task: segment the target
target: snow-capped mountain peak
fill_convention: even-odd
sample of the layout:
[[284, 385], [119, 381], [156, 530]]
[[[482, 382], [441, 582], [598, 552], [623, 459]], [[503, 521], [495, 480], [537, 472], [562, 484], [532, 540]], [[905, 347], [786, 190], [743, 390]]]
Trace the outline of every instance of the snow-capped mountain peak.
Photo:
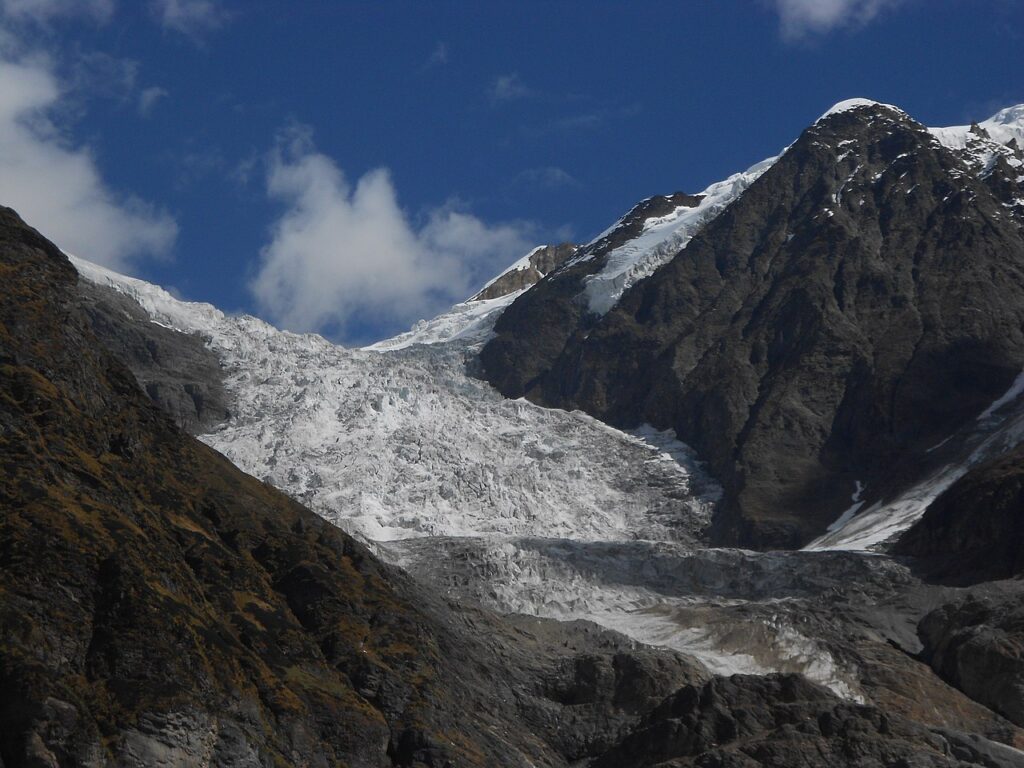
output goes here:
[[[409, 331], [366, 347], [373, 351], [395, 350], [418, 344], [433, 344], [457, 340], [485, 343], [499, 316], [521, 295], [547, 275], [591, 260], [601, 266], [585, 278], [582, 298], [591, 314], [605, 315], [631, 286], [648, 276], [680, 252], [699, 231], [722, 212], [781, 157], [783, 151], [708, 187], [696, 195], [660, 196], [657, 201], [681, 200], [666, 213], [645, 216], [642, 211], [651, 207], [656, 198], [648, 198], [584, 246], [537, 246], [487, 283], [477, 294], [433, 319], [420, 321]], [[1024, 165], [1010, 141], [1016, 140], [1017, 147], [1024, 147], [1024, 104], [1001, 110], [978, 125], [928, 129], [939, 142], [958, 153], [982, 175], [990, 171], [994, 156], [1005, 156], [1012, 167]], [[865, 98], [850, 98], [836, 103], [821, 115], [815, 125], [832, 116], [863, 109], [884, 109], [898, 118], [909, 119], [909, 115], [897, 106]], [[644, 217], [639, 231], [611, 248], [607, 245], [639, 215]], [[548, 253], [564, 248], [557, 259], [546, 258]]]
[[[470, 373], [486, 367], [477, 346], [492, 335], [495, 321], [518, 298], [548, 297], [563, 275], [578, 280], [564, 300], [597, 315], [610, 311], [629, 288], [684, 252], [702, 248], [691, 239], [738, 199], [756, 207], [766, 185], [783, 182], [791, 154], [784, 152], [693, 195], [660, 196], [644, 201], [589, 246], [541, 246], [524, 255], [467, 301], [399, 336], [363, 350], [342, 349], [319, 337], [282, 333], [253, 318], [227, 316], [212, 307], [180, 302], [158, 288], [76, 261], [82, 275], [136, 299], [157, 323], [201, 336], [219, 361], [230, 400], [230, 419], [200, 438], [249, 472], [285, 490], [328, 519], [369, 541], [387, 559], [455, 596], [469, 596], [500, 609], [565, 619], [590, 619], [638, 639], [692, 653], [718, 672], [800, 671], [848, 698], [861, 699], [860, 676], [833, 630], [806, 629], [802, 605], [807, 574], [819, 574], [829, 590], [834, 582], [833, 568], [847, 564], [864, 580], [893, 566], [886, 561], [829, 552], [764, 555], [706, 548], [711, 512], [721, 493], [692, 450], [675, 439], [675, 433], [647, 427], [626, 434], [578, 411], [544, 408], [522, 399], [507, 399]], [[866, 549], [908, 526], [954, 477], [942, 470], [891, 504], [877, 502], [858, 482], [852, 509], [812, 549]], [[1000, 408], [1006, 396], [986, 410], [1000, 417], [968, 436], [978, 457], [1004, 435], [1015, 438], [1019, 412]], [[943, 151], [897, 113], [834, 122], [883, 136], [900, 122], [917, 142]], [[827, 171], [847, 139], [824, 127], [802, 143], [827, 142], [814, 156]], [[879, 103], [857, 99], [839, 103], [828, 114], [874, 109]], [[990, 120], [1013, 131], [1018, 115], [1011, 110]], [[749, 570], [757, 582], [733, 586]], [[760, 636], [749, 638], [752, 615]], [[778, 577], [777, 591], [760, 583]]]
[[986, 130], [993, 139], [1001, 143], [1008, 144], [1010, 140], [1016, 140], [1018, 146], [1024, 149], [1024, 104], [1018, 104], [1001, 110], [979, 125]]
[[934, 128], [928, 129], [938, 141], [948, 148], [963, 153], [969, 162], [986, 168], [990, 166], [993, 158], [998, 155], [1004, 156], [1012, 167], [1021, 167], [1024, 163], [1024, 104], [1003, 109], [987, 119], [976, 124]]
[[822, 114], [816, 122], [819, 122], [831, 116], [859, 109], [870, 108], [883, 108], [894, 112], [902, 116], [906, 116], [906, 112], [896, 106], [865, 98], [850, 98], [836, 103]]

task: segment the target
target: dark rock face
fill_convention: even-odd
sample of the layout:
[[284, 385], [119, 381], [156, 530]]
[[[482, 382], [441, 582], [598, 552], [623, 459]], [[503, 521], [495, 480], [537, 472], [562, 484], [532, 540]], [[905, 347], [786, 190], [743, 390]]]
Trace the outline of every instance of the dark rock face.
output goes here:
[[550, 744], [569, 763], [593, 758], [602, 754], [622, 738], [669, 693], [684, 685], [702, 682], [707, 677], [677, 655], [645, 648], [631, 648], [612, 634], [583, 623], [566, 625], [524, 617], [508, 617], [520, 632], [515, 646], [509, 641], [500, 653], [509, 654], [509, 676], [522, 682], [513, 688], [525, 724], [518, 738], [525, 739], [528, 732]]
[[616, 425], [631, 426], [643, 421], [673, 429], [704, 458], [727, 492], [715, 526], [718, 541], [766, 547], [794, 547], [806, 542], [847, 508], [857, 480], [867, 485], [867, 503], [890, 496], [913, 475], [924, 453], [979, 413], [1006, 390], [1024, 365], [1024, 243], [1018, 222], [987, 183], [905, 114], [877, 105], [837, 113], [815, 124], [731, 206], [704, 228], [668, 265], [631, 288], [604, 318], [586, 317], [571, 264], [519, 298], [497, 322], [497, 336], [481, 354], [486, 377], [506, 394], [560, 407], [579, 407]]
[[502, 275], [469, 300], [476, 301], [498, 298], [534, 285], [576, 253], [578, 247], [568, 242], [555, 246], [545, 246], [534, 251], [530, 256], [528, 265], [522, 269], [512, 270]]
[[1008, 590], [984, 589], [929, 613], [920, 623], [919, 632], [923, 645], [922, 657], [948, 682], [1018, 725], [1024, 725], [1024, 584], [1016, 583]]
[[616, 768], [620, 766], [744, 766], [854, 766], [861, 768], [892, 766], [958, 766], [975, 762], [993, 766], [1020, 766], [1024, 757], [1021, 753], [987, 741], [949, 732], [931, 731], [896, 716], [889, 716], [875, 708], [840, 701], [828, 691], [794, 675], [756, 677], [736, 675], [730, 678], [717, 678], [701, 687], [690, 686], [667, 698], [634, 732], [592, 765], [596, 768]]
[[924, 516], [901, 537], [895, 548], [895, 553], [917, 557], [930, 576], [947, 581], [967, 583], [1024, 575], [1024, 446], [1000, 458], [971, 470], [930, 505]]
[[193, 435], [208, 432], [229, 418], [228, 398], [223, 386], [223, 376], [218, 359], [198, 335], [183, 334], [151, 322], [137, 304], [110, 288], [79, 280], [78, 289], [84, 314], [93, 333], [115, 356], [131, 370], [143, 391], [183, 429]]
[[640, 234], [647, 220], [668, 214], [680, 206], [695, 207], [700, 203], [701, 197], [680, 193], [653, 197], [641, 202], [628, 212], [608, 235], [578, 251], [576, 255], [508, 307], [497, 321], [495, 338], [481, 351], [481, 358], [488, 380], [507, 396], [517, 397], [533, 393], [540, 378], [569, 343], [570, 338], [581, 336], [594, 322], [579, 299], [586, 278], [601, 269], [611, 251]]

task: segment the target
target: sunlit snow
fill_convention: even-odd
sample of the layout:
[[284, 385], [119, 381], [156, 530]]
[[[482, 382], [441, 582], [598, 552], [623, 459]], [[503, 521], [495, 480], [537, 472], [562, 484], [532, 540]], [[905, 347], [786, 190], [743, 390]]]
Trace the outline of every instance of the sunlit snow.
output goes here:
[[602, 270], [585, 279], [585, 295], [591, 312], [601, 315], [605, 314], [614, 306], [629, 287], [648, 276], [676, 256], [703, 227], [717, 216], [771, 166], [779, 158], [773, 157], [762, 161], [743, 172], [735, 174], [722, 181], [711, 185], [701, 193], [702, 199], [696, 207], [680, 206], [666, 216], [649, 219], [640, 235], [608, 253]]

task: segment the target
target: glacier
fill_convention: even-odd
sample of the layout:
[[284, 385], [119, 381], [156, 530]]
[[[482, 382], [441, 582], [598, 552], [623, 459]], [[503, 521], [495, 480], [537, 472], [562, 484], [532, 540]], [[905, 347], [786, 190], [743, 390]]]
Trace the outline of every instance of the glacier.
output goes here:
[[[497, 319], [526, 289], [487, 300], [462, 302], [436, 318], [421, 321], [408, 332], [361, 349], [343, 348], [315, 334], [290, 334], [251, 316], [226, 314], [211, 305], [180, 301], [161, 288], [72, 257], [81, 277], [136, 300], [154, 323], [200, 337], [219, 358], [232, 404], [230, 421], [199, 437], [245, 471], [283, 490], [374, 548], [385, 559], [454, 598], [476, 601], [497, 610], [565, 620], [590, 620], [645, 643], [687, 652], [715, 673], [798, 671], [852, 700], [863, 700], [858, 671], [844, 634], [828, 621], [815, 624], [813, 606], [844, 598], [840, 582], [874, 606], [890, 599], [909, 578], [902, 566], [868, 552], [910, 525], [963, 468], [1024, 437], [1024, 410], [1015, 391], [999, 401], [964, 435], [936, 447], [933, 472], [900, 498], [864, 508], [859, 488], [854, 509], [803, 552], [761, 553], [707, 548], [708, 532], [721, 491], [692, 450], [669, 433], [646, 426], [625, 433], [581, 413], [542, 408], [524, 400], [507, 400], [474, 375], [478, 351], [488, 339]], [[686, 249], [686, 243], [774, 164], [773, 157], [706, 189], [699, 203], [647, 221], [640, 235], [610, 252], [599, 270], [586, 279], [584, 298], [595, 313], [607, 312], [628, 288]], [[932, 129], [935, 138], [956, 152], [965, 129]], [[1022, 115], [993, 118], [1009, 137]], [[529, 254], [508, 269], [528, 263]]]
[[[273, 484], [370, 545], [380, 556], [457, 599], [473, 600], [497, 610], [565, 620], [590, 620], [644, 643], [669, 647], [690, 654], [712, 672], [801, 671], [846, 697], [859, 700], [855, 670], [837, 661], [827, 647], [801, 630], [797, 609], [721, 593], [723, 563], [757, 572], [768, 562], [764, 555], [706, 548], [706, 535], [721, 489], [705, 472], [697, 456], [671, 433], [646, 426], [624, 433], [582, 413], [541, 408], [524, 400], [507, 400], [470, 373], [488, 324], [475, 314], [472, 333], [435, 334], [446, 339], [424, 344], [423, 325], [415, 342], [348, 350], [316, 335], [283, 332], [252, 316], [229, 316], [208, 304], [182, 302], [160, 288], [71, 257], [83, 278], [133, 298], [156, 324], [199, 336], [219, 357], [232, 403], [232, 419], [200, 438], [248, 473]], [[456, 307], [444, 324], [458, 327], [466, 310]]]

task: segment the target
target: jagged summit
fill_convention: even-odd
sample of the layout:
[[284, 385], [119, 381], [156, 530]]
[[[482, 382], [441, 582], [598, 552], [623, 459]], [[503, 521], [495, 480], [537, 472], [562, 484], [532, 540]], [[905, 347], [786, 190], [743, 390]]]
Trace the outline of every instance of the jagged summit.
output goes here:
[[881, 109], [893, 111], [901, 116], [907, 116], [907, 112], [896, 106], [864, 98], [851, 98], [836, 103], [822, 114], [816, 122], [821, 121], [831, 116], [856, 110], [867, 109]]
[[1010, 145], [1012, 141], [1017, 149], [1024, 149], [1024, 104], [1019, 104], [1001, 110], [985, 120], [967, 125], [931, 128], [931, 132], [946, 146], [956, 149], [964, 149], [971, 137], [978, 137], [990, 140], [1001, 145]]

